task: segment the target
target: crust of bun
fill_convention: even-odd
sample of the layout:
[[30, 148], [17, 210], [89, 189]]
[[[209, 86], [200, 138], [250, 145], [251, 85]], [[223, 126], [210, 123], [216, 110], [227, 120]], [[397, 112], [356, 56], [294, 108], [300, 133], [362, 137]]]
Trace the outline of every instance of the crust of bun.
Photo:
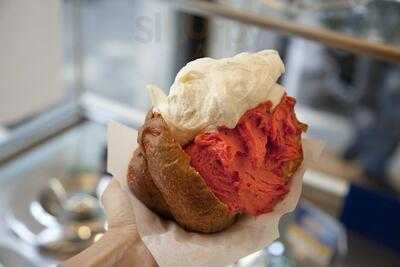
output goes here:
[[[218, 199], [214, 195], [198, 172], [190, 166], [190, 159], [179, 144], [174, 139], [161, 115], [150, 112], [146, 118], [145, 123], [139, 132], [138, 141], [141, 151], [131, 160], [132, 170], [136, 168], [143, 168], [147, 169], [148, 173], [144, 172], [130, 171], [141, 179], [133, 179], [134, 183], [131, 183], [132, 191], [150, 208], [157, 212], [161, 209], [161, 201], [156, 201], [152, 202], [147, 198], [151, 195], [143, 188], [152, 183], [141, 182], [138, 180], [152, 180], [166, 204], [170, 213], [177, 222], [187, 230], [205, 233], [212, 233], [220, 231], [230, 226], [235, 220], [236, 214], [232, 213], [226, 205]], [[142, 159], [141, 167], [136, 165], [138, 164], [137, 157]], [[145, 167], [143, 162], [147, 163], [147, 168]]]
[[148, 171], [146, 159], [145, 158], [142, 150], [139, 146], [135, 151], [130, 161], [128, 168], [128, 173], [127, 178], [128, 186], [132, 193], [143, 203], [150, 209], [166, 218], [172, 219], [173, 218], [165, 201], [161, 194], [161, 193], [155, 185]]

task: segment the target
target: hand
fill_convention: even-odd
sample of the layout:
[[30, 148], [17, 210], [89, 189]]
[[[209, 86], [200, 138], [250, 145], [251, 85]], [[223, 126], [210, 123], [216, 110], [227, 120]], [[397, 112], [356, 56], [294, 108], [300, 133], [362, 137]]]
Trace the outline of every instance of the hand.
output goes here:
[[128, 195], [121, 188], [117, 180], [113, 178], [102, 196], [102, 202], [107, 216], [108, 226], [108, 230], [101, 239], [84, 251], [62, 263], [60, 266], [65, 267], [73, 267], [77, 266], [82, 267], [108, 267], [113, 266], [126, 267], [130, 266], [151, 267], [157, 266], [156, 262], [142, 241], [137, 231], [133, 208], [130, 203]]

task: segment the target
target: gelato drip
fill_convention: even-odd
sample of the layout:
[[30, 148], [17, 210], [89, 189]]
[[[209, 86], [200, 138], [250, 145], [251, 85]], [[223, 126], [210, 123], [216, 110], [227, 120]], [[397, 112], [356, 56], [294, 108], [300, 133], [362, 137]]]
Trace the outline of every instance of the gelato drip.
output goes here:
[[162, 115], [178, 143], [184, 144], [192, 140], [199, 132], [215, 130], [220, 126], [224, 126], [228, 128], [234, 128], [243, 114], [263, 102], [270, 101], [272, 109], [279, 103], [284, 93], [284, 89], [276, 83], [278, 79], [284, 71], [284, 65], [277, 52], [273, 50], [266, 50], [255, 53], [242, 53], [230, 58], [217, 59], [207, 58], [198, 59], [189, 63], [179, 71], [167, 97], [160, 88], [153, 86], [148, 86], [154, 110]]
[[217, 131], [200, 133], [185, 148], [186, 153], [191, 157], [190, 165], [197, 170], [216, 196], [229, 207], [230, 211], [257, 215], [271, 211], [276, 204], [281, 200], [288, 191], [288, 181], [301, 163], [303, 156], [301, 144], [301, 133], [306, 130], [307, 126], [296, 119], [294, 111], [295, 99], [284, 95], [278, 106], [272, 111], [273, 103], [267, 101], [248, 111], [241, 117], [237, 125], [232, 129], [225, 127], [219, 127]]

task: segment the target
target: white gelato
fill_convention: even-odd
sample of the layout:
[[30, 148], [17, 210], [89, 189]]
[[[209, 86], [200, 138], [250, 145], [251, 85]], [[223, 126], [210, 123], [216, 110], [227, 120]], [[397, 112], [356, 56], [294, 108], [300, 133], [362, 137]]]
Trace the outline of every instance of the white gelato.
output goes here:
[[198, 59], [189, 63], [179, 71], [167, 97], [157, 86], [149, 85], [148, 87], [154, 110], [160, 113], [169, 126], [177, 141], [181, 144], [188, 142], [202, 130], [214, 130], [220, 126], [226, 126], [233, 129], [242, 115], [248, 110], [268, 100], [272, 102], [274, 108], [279, 103], [284, 93], [284, 88], [276, 83], [278, 79], [284, 71], [284, 65], [277, 52], [273, 50], [265, 50], [255, 53], [242, 53], [230, 58], [217, 59], [207, 58]]

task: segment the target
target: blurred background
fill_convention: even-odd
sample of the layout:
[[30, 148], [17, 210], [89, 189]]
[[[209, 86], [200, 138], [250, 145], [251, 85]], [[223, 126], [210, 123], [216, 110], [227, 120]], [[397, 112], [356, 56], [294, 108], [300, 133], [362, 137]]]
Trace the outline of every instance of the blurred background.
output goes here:
[[40, 1], [0, 0], [0, 266], [53, 266], [97, 241], [105, 230], [105, 219], [98, 199], [110, 179], [106, 171], [106, 123], [113, 119], [135, 128], [140, 126], [150, 105], [144, 85], [151, 83], [157, 84], [167, 92], [177, 71], [189, 61], [206, 55], [217, 58], [232, 56], [243, 51], [255, 51], [272, 48], [278, 50], [285, 63], [286, 71], [280, 81], [297, 100], [297, 116], [309, 125], [307, 136], [323, 140], [327, 145], [321, 159], [305, 174], [302, 198], [296, 211], [282, 218], [280, 239], [268, 247], [237, 262], [234, 266], [396, 266], [400, 261], [400, 34], [400, 0], [177, 0], [140, 1], [136, 0], [44, 0]]

